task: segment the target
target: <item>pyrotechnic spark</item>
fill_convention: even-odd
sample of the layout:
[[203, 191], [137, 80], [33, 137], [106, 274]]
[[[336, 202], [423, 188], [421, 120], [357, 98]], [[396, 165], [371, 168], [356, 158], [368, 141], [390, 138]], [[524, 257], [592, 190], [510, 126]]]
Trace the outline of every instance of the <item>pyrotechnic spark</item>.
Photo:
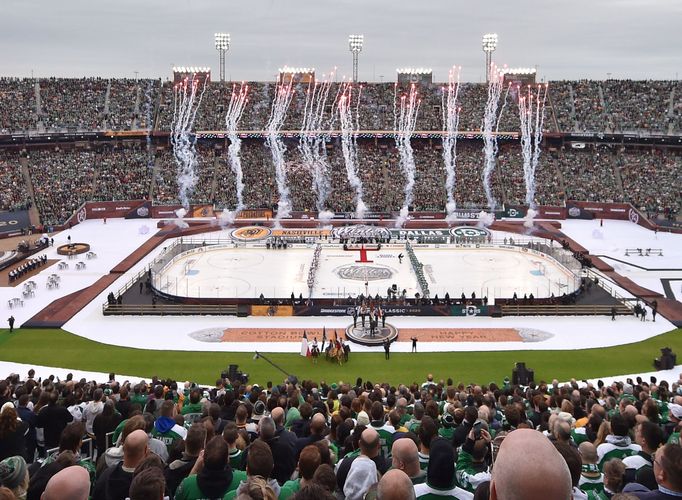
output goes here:
[[504, 75], [493, 62], [490, 69], [490, 77], [488, 85], [488, 94], [487, 101], [484, 113], [482, 128], [484, 143], [484, 154], [483, 185], [487, 200], [489, 211], [494, 212], [497, 203], [492, 192], [491, 181], [492, 174], [495, 168], [498, 149], [497, 140], [497, 133], [499, 126], [500, 120], [506, 104], [509, 86], [505, 92], [502, 107], [499, 106], [500, 98], [502, 94], [504, 79]]
[[241, 140], [236, 131], [241, 118], [248, 102], [248, 93], [249, 87], [242, 82], [238, 87], [235, 83], [233, 86], [225, 118], [227, 134], [230, 141], [228, 149], [228, 158], [231, 169], [235, 176], [235, 182], [237, 202], [234, 211], [224, 210], [221, 217], [224, 223], [232, 223], [244, 208], [243, 195], [244, 185], [240, 154], [241, 148]]
[[397, 98], [397, 85], [394, 89], [394, 119], [395, 141], [400, 156], [399, 163], [400, 168], [405, 178], [404, 195], [404, 199], [399, 216], [396, 220], [396, 227], [401, 227], [407, 219], [409, 212], [409, 207], [412, 203], [416, 172], [416, 168], [413, 151], [411, 144], [411, 138], [415, 130], [417, 117], [421, 101], [418, 95], [417, 89], [415, 84], [411, 84], [409, 94], [400, 96], [400, 101], [399, 105], [396, 104]]
[[179, 188], [179, 198], [182, 205], [187, 211], [189, 207], [189, 199], [194, 189], [197, 179], [196, 171], [197, 161], [195, 145], [196, 141], [196, 136], [192, 134], [196, 114], [200, 106], [206, 87], [206, 80], [201, 84], [194, 74], [189, 80], [186, 78], [174, 87], [174, 113], [171, 131], [171, 142], [173, 146], [174, 157], [177, 165], [177, 181]]
[[347, 176], [349, 184], [355, 190], [356, 206], [356, 218], [363, 218], [367, 208], [363, 200], [363, 185], [358, 173], [359, 168], [358, 164], [357, 147], [357, 132], [359, 129], [359, 103], [362, 91], [362, 87], [358, 87], [356, 99], [358, 101], [353, 108], [353, 91], [354, 87], [351, 82], [343, 82], [339, 88], [339, 92], [335, 101], [337, 107], [341, 129], [342, 149]]
[[279, 197], [276, 217], [275, 221], [277, 225], [281, 219], [289, 216], [291, 211], [291, 204], [287, 182], [286, 167], [284, 156], [286, 148], [281, 138], [280, 131], [293, 95], [292, 88], [293, 82], [293, 78], [287, 83], [281, 81], [277, 83], [275, 91], [275, 97], [273, 101], [269, 120], [266, 129], [266, 143], [271, 152], [276, 176], [276, 181]]
[[313, 180], [313, 188], [316, 194], [316, 207], [320, 218], [329, 216], [330, 212], [325, 209], [326, 201], [329, 196], [331, 189], [330, 172], [331, 168], [327, 159], [325, 144], [326, 140], [329, 136], [328, 126], [325, 126], [325, 115], [326, 105], [335, 76], [335, 68], [328, 77], [324, 74], [322, 82], [309, 83], [304, 106], [303, 117], [298, 147], [303, 159], [304, 164], [311, 173]]
[[457, 140], [461, 108], [458, 104], [458, 100], [460, 79], [460, 73], [461, 67], [454, 66], [449, 72], [448, 81], [448, 85], [442, 89], [442, 107], [444, 132], [443, 137], [443, 156], [446, 173], [446, 190], [447, 200], [446, 207], [447, 215], [446, 219], [451, 219], [456, 208], [455, 193], [456, 180]]

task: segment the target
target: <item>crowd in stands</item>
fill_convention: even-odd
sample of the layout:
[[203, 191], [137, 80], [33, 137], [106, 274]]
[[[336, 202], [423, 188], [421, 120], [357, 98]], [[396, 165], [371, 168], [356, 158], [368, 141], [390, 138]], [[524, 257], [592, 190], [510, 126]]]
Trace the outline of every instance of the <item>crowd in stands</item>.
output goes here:
[[682, 496], [682, 381], [630, 379], [609, 384], [541, 382], [469, 384], [427, 378], [425, 382], [396, 385], [366, 381], [324, 383], [290, 377], [282, 383], [250, 384], [241, 375], [230, 381], [224, 374], [210, 387], [155, 378], [148, 382], [119, 382], [112, 373], [106, 383], [51, 376], [41, 381], [31, 369], [25, 379], [14, 373], [0, 382], [0, 493], [2, 499], [69, 499], [120, 500], [232, 498], [247, 499], [408, 499], [413, 498], [500, 499], [518, 498], [589, 499], [676, 498]]
[[[85, 201], [149, 199], [151, 186], [154, 202], [160, 204], [178, 204], [177, 166], [171, 148], [137, 140], [102, 146], [68, 149], [33, 149], [21, 152], [0, 152], [0, 209], [7, 210], [30, 206], [31, 202], [21, 169], [22, 156], [26, 157], [37, 206], [44, 224], [61, 224]], [[679, 213], [682, 193], [682, 155], [676, 149], [611, 145], [587, 145], [585, 149], [559, 148], [549, 144], [542, 150], [536, 173], [536, 204], [562, 206], [568, 201], [630, 202], [650, 215], [673, 218]], [[393, 140], [360, 139], [358, 143], [358, 173], [363, 184], [363, 200], [372, 212], [398, 211], [404, 202], [405, 177], [399, 166], [399, 154]], [[190, 197], [192, 203], [213, 203], [219, 208], [234, 208], [237, 202], [235, 180], [229, 161], [227, 147], [223, 142], [199, 141], [197, 148], [196, 186]], [[412, 140], [416, 170], [411, 211], [443, 211], [446, 200], [445, 173], [440, 140]], [[243, 197], [246, 208], [275, 208], [279, 199], [271, 153], [261, 139], [243, 139], [240, 154], [244, 186]], [[488, 206], [482, 183], [483, 161], [482, 145], [479, 141], [459, 140], [457, 149], [455, 199], [459, 208], [476, 208]], [[498, 204], [524, 205], [526, 194], [521, 151], [515, 142], [501, 142], [492, 181], [493, 193]], [[318, 194], [312, 189], [313, 173], [304, 162], [296, 139], [287, 138], [285, 156], [287, 179], [294, 210], [315, 211]], [[348, 180], [340, 142], [334, 139], [325, 146], [331, 187], [324, 207], [335, 212], [356, 210], [356, 195]]]
[[[35, 130], [41, 124], [46, 130], [68, 128], [126, 130], [152, 128], [169, 131], [173, 116], [173, 82], [147, 79], [53, 78], [36, 80], [30, 79], [0, 78], [0, 131]], [[549, 82], [548, 114], [544, 124], [547, 131], [559, 131], [679, 133], [682, 128], [682, 87], [675, 81], [639, 80], [609, 80], [604, 81], [586, 80]], [[397, 87], [391, 83], [362, 83], [358, 122], [362, 130], [392, 130], [394, 126], [394, 100], [410, 90], [405, 86]], [[235, 84], [231, 82], [209, 82], [206, 86], [201, 107], [198, 111], [195, 124], [197, 130], [224, 130], [226, 109]], [[249, 101], [239, 126], [243, 130], [263, 130], [268, 120], [275, 87], [274, 82], [245, 82], [249, 87]], [[486, 85], [478, 83], [461, 83], [459, 92], [460, 130], [480, 130], [487, 94]], [[421, 103], [416, 125], [418, 131], [442, 130], [443, 83], [418, 86]], [[292, 98], [283, 129], [295, 131], [300, 129], [308, 83], [297, 83], [292, 86]], [[513, 89], [501, 116], [500, 130], [513, 132], [519, 129], [518, 108], [514, 102]], [[333, 83], [330, 90], [326, 113], [330, 119], [340, 83]], [[40, 105], [36, 99], [36, 82], [40, 98]]]
[[36, 112], [36, 99], [34, 80], [0, 77], [0, 132], [7, 133], [19, 130], [24, 130], [35, 129], [37, 121]]
[[136, 199], [147, 199], [149, 195], [149, 188], [150, 172], [153, 166], [149, 164], [149, 154], [144, 146], [138, 143], [132, 145], [115, 148], [106, 147], [97, 153], [95, 161], [95, 180], [92, 199], [98, 201]]
[[93, 189], [94, 167], [95, 154], [90, 150], [33, 150], [27, 157], [37, 207], [41, 215], [41, 220], [44, 225], [54, 225], [64, 223], [81, 204], [92, 197]]
[[20, 155], [16, 152], [7, 152], [0, 150], [0, 210], [11, 210], [23, 208], [28, 208], [30, 201], [25, 182], [23, 178], [20, 162]]
[[74, 128], [81, 130], [95, 130], [101, 128], [104, 120], [105, 97], [107, 92], [108, 80], [97, 78], [63, 79], [52, 78], [39, 80], [40, 92], [40, 108], [39, 119], [47, 130], [53, 129]]

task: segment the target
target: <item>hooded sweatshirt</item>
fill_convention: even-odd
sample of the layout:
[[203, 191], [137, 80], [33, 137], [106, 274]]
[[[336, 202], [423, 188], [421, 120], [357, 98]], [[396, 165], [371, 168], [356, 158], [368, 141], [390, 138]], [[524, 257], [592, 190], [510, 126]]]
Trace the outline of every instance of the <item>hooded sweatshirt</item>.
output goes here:
[[226, 468], [217, 470], [211, 469], [205, 467], [199, 475], [190, 475], [181, 482], [175, 494], [175, 500], [222, 499], [226, 493], [236, 490], [239, 485], [241, 480], [246, 480], [246, 473], [242, 471], [233, 471], [228, 465]]

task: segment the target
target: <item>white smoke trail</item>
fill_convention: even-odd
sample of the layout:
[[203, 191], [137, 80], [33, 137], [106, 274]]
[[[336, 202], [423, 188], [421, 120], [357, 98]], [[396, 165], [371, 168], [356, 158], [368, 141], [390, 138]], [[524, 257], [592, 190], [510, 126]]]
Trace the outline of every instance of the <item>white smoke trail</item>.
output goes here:
[[449, 72], [447, 88], [442, 88], [442, 106], [444, 133], [442, 141], [443, 143], [443, 156], [446, 173], [446, 186], [445, 184], [447, 198], [446, 207], [446, 220], [451, 222], [454, 218], [454, 213], [456, 209], [455, 192], [456, 181], [457, 139], [461, 108], [458, 103], [461, 67], [453, 66]]
[[230, 141], [228, 149], [228, 159], [231, 169], [235, 176], [235, 182], [237, 202], [235, 209], [232, 211], [225, 209], [221, 215], [221, 225], [232, 224], [238, 215], [244, 208], [243, 194], [244, 186], [240, 154], [241, 148], [241, 140], [237, 133], [237, 129], [238, 125], [248, 101], [248, 86], [242, 82], [239, 86], [233, 85], [232, 91], [225, 118], [227, 134]]
[[490, 78], [488, 84], [488, 93], [482, 126], [482, 130], [484, 143], [484, 154], [483, 185], [486, 196], [489, 211], [493, 213], [496, 208], [497, 202], [492, 192], [491, 177], [496, 165], [496, 158], [498, 150], [497, 139], [497, 133], [502, 113], [506, 104], [509, 86], [505, 94], [502, 108], [498, 107], [502, 93], [504, 78], [504, 73], [498, 69], [493, 62], [490, 69]]
[[537, 215], [535, 198], [536, 190], [536, 172], [540, 157], [544, 120], [545, 106], [548, 86], [544, 84], [539, 84], [534, 94], [533, 89], [529, 86], [526, 95], [519, 94], [519, 115], [521, 127], [521, 140], [524, 176], [526, 191], [525, 201], [528, 209], [524, 224], [527, 228], [533, 226], [533, 218]]
[[266, 145], [270, 149], [275, 169], [276, 181], [279, 197], [275, 224], [279, 225], [280, 219], [289, 217], [292, 208], [287, 180], [285, 160], [284, 155], [286, 148], [280, 136], [280, 131], [286, 117], [287, 111], [292, 99], [292, 94], [293, 78], [291, 78], [287, 84], [281, 79], [277, 84], [275, 90], [275, 96], [272, 105], [270, 116], [266, 128]]
[[152, 145], [151, 134], [153, 126], [152, 121], [152, 106], [153, 84], [153, 80], [148, 80], [144, 93], [145, 95], [144, 111], [146, 123], [145, 124], [147, 130], [146, 137], [147, 167], [149, 172], [153, 172], [154, 162], [154, 156], [152, 150]]
[[367, 209], [367, 207], [363, 200], [363, 184], [358, 174], [357, 137], [357, 132], [359, 129], [359, 121], [358, 114], [362, 87], [359, 87], [357, 94], [357, 103], [354, 110], [353, 105], [353, 84], [350, 82], [345, 82], [341, 84], [336, 100], [341, 130], [342, 149], [347, 176], [349, 184], [355, 190], [356, 206], [356, 217], [362, 219]]
[[190, 80], [186, 79], [174, 87], [174, 115], [171, 130], [171, 140], [174, 156], [177, 166], [177, 181], [179, 189], [179, 199], [186, 211], [189, 207], [189, 199], [194, 189], [197, 179], [196, 169], [197, 161], [195, 145], [196, 141], [196, 136], [192, 134], [196, 114], [200, 106], [206, 87], [206, 78], [202, 83], [194, 74]]
[[416, 170], [413, 151], [411, 144], [411, 138], [414, 132], [416, 125], [416, 120], [421, 102], [415, 84], [411, 84], [409, 94], [400, 96], [399, 109], [395, 103], [397, 100], [397, 84], [394, 88], [394, 119], [395, 141], [400, 156], [399, 165], [405, 178], [404, 195], [404, 199], [399, 216], [396, 220], [395, 227], [401, 227], [408, 218], [409, 208], [413, 200], [413, 190], [415, 182]]
[[323, 130], [326, 105], [335, 75], [335, 68], [326, 79], [324, 74], [321, 82], [310, 83], [306, 93], [302, 124], [299, 139], [299, 150], [302, 156], [305, 167], [311, 172], [313, 180], [313, 188], [316, 194], [316, 208], [318, 212], [318, 218], [330, 219], [329, 212], [325, 209], [326, 203], [331, 191], [330, 168], [326, 153], [325, 143], [329, 134], [327, 129]]

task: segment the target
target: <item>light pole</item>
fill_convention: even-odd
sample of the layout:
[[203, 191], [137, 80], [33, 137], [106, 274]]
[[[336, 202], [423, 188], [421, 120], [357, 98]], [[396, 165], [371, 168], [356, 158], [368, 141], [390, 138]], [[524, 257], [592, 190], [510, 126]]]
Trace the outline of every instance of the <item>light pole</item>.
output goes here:
[[349, 48], [352, 54], [353, 58], [353, 82], [358, 82], [358, 60], [359, 54], [362, 50], [364, 39], [364, 35], [349, 35]]
[[485, 54], [486, 58], [486, 83], [488, 83], [490, 79], [490, 71], [492, 60], [492, 53], [496, 50], [498, 38], [498, 35], [495, 33], [488, 33], [483, 36], [482, 41], [482, 48]]
[[215, 48], [219, 51], [220, 61], [220, 81], [223, 82], [225, 81], [225, 57], [226, 53], [229, 49], [230, 45], [230, 33], [214, 33], [215, 41]]

